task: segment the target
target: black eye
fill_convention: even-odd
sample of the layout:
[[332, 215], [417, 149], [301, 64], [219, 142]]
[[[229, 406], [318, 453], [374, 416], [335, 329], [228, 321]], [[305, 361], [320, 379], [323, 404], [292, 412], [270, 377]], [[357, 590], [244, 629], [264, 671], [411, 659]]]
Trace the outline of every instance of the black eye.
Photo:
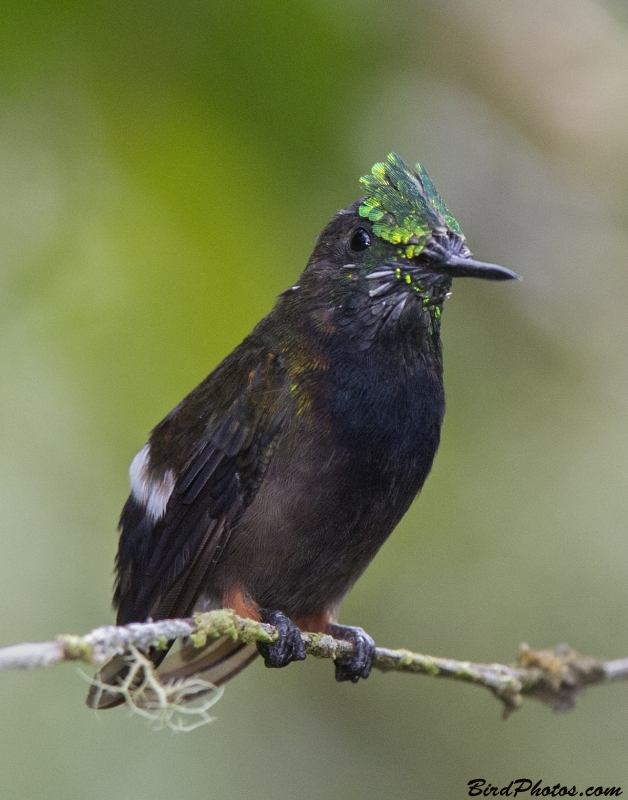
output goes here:
[[371, 243], [371, 238], [368, 232], [362, 228], [358, 228], [354, 233], [350, 241], [350, 247], [352, 251], [357, 252], [363, 251], [369, 247]]

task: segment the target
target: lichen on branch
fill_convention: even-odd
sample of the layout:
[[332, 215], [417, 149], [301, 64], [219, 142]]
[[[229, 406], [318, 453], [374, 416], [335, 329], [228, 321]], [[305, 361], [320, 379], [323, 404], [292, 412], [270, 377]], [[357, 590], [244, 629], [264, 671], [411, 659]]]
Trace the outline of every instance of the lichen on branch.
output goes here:
[[[276, 641], [278, 631], [271, 625], [240, 617], [231, 610], [221, 609], [197, 614], [192, 618], [99, 627], [84, 635], [60, 635], [50, 642], [26, 643], [0, 648], [0, 670], [39, 668], [62, 662], [79, 662], [99, 667], [117, 654], [128, 658], [132, 676], [118, 688], [127, 705], [150, 719], [159, 727], [168, 727], [175, 730], [189, 730], [211, 720], [206, 710], [220, 697], [220, 691], [196, 677], [168, 686], [162, 685], [144, 654], [151, 648], [163, 649], [171, 640], [183, 638], [200, 648], [213, 638], [225, 636], [247, 643]], [[457, 680], [485, 687], [502, 702], [505, 716], [521, 707], [524, 696], [532, 697], [556, 710], [570, 710], [587, 687], [628, 678], [628, 658], [608, 661], [582, 656], [564, 644], [549, 650], [535, 651], [522, 644], [517, 661], [512, 665], [476, 663], [426, 655], [403, 649], [376, 648], [372, 668], [384, 672], [395, 671]], [[308, 655], [317, 658], [345, 658], [352, 653], [353, 644], [326, 634], [302, 632], [302, 638]]]

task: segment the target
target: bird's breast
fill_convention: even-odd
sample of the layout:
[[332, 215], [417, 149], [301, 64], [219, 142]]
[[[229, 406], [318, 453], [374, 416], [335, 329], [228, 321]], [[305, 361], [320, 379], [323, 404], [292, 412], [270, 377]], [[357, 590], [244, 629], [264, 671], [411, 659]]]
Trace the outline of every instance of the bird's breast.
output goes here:
[[364, 448], [384, 454], [389, 453], [397, 458], [429, 458], [430, 464], [438, 444], [438, 437], [444, 414], [444, 395], [440, 354], [422, 353], [410, 360], [395, 353], [373, 350], [365, 353], [345, 355], [336, 360], [330, 359], [330, 367], [325, 378], [326, 387], [319, 390], [317, 407], [322, 416], [326, 416], [338, 441], [346, 442], [348, 446]]
[[280, 608], [293, 617], [314, 613], [339, 600], [360, 575], [406, 511], [427, 477], [438, 445], [444, 406], [440, 361], [421, 358], [410, 364], [354, 351], [347, 353], [323, 352], [320, 362], [325, 368], [313, 368], [299, 373], [298, 395], [256, 496], [239, 521], [219, 565], [220, 584], [241, 586], [265, 608]]

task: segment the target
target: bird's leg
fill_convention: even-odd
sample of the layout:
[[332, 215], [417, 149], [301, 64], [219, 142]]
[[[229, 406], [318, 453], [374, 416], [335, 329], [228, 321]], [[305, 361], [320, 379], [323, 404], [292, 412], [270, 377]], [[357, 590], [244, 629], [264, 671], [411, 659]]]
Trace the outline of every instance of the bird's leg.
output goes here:
[[375, 645], [373, 640], [361, 627], [346, 626], [335, 623], [328, 623], [326, 632], [335, 638], [350, 642], [354, 648], [352, 655], [346, 659], [341, 658], [335, 659], [335, 677], [338, 682], [349, 681], [357, 683], [360, 678], [366, 679], [370, 673], [375, 652]]
[[266, 667], [279, 668], [284, 667], [293, 661], [300, 661], [306, 658], [305, 648], [301, 636], [301, 631], [289, 618], [279, 611], [270, 611], [266, 609], [259, 609], [261, 621], [276, 626], [280, 637], [273, 643], [267, 643], [257, 642], [257, 650], [263, 658]]

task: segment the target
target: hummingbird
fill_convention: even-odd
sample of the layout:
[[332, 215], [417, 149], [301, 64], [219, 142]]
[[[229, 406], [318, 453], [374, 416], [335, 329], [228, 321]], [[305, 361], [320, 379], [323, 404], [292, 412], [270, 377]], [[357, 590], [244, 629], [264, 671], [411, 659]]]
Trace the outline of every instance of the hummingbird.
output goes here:
[[[149, 653], [163, 681], [175, 681], [195, 674], [218, 686], [234, 676], [260, 653], [267, 667], [282, 667], [306, 657], [300, 631], [323, 632], [352, 643], [352, 656], [334, 661], [336, 680], [356, 682], [369, 676], [374, 653], [373, 639], [360, 628], [337, 623], [341, 602], [408, 509], [428, 477], [438, 446], [445, 408], [440, 330], [442, 310], [455, 276], [501, 281], [519, 277], [505, 267], [473, 260], [462, 231], [420, 163], [412, 170], [393, 152], [361, 179], [365, 196], [335, 214], [319, 236], [310, 259], [296, 283], [280, 294], [273, 309], [213, 372], [155, 427], [129, 468], [131, 492], [121, 516], [113, 603], [119, 624], [190, 616], [194, 612], [230, 607], [243, 616], [275, 625], [280, 635], [275, 643], [253, 645], [222, 638], [195, 652], [191, 644], [168, 656], [164, 650]], [[100, 684], [120, 685], [129, 666], [117, 656], [98, 673]], [[92, 687], [87, 703], [104, 709], [122, 703], [121, 694]]]

